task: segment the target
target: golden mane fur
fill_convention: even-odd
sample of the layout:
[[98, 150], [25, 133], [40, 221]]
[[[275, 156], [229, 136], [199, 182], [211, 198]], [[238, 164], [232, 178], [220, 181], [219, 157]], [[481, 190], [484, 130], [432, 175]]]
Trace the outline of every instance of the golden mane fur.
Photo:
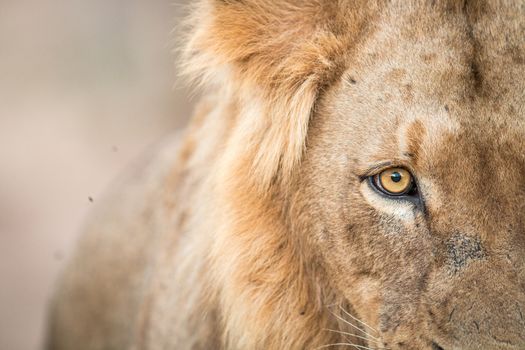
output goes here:
[[218, 2], [198, 1], [188, 23], [191, 34], [184, 52], [185, 60], [184, 72], [205, 85], [229, 89], [245, 110], [238, 126], [242, 135], [234, 141], [244, 145], [246, 153], [252, 155], [252, 170], [258, 178], [257, 182], [264, 191], [279, 171], [286, 177], [290, 175], [294, 166], [300, 162], [308, 129], [308, 123], [320, 93], [344, 71], [347, 51], [366, 29], [366, 22], [369, 18], [366, 2], [294, 1], [230, 1]]

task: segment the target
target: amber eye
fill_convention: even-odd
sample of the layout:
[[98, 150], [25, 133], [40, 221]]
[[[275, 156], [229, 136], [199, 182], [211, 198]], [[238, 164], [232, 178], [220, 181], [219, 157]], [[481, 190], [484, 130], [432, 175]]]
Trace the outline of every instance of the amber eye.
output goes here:
[[373, 177], [373, 182], [376, 188], [380, 191], [388, 195], [393, 196], [400, 196], [405, 195], [412, 194], [415, 188], [414, 181], [412, 176], [409, 171], [405, 169], [396, 167], [387, 169], [378, 174]]

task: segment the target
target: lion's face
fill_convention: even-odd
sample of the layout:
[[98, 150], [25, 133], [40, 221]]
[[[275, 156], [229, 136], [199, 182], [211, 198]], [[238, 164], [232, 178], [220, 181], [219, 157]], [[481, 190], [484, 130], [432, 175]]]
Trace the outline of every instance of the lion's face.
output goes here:
[[[189, 72], [211, 87], [220, 86], [234, 108], [228, 111], [229, 134], [216, 184], [222, 221], [214, 242], [215, 269], [220, 274], [228, 340], [241, 348], [302, 348], [362, 341], [361, 347], [400, 349], [525, 349], [525, 108], [525, 8], [521, 2], [440, 0], [436, 1], [202, 0], [194, 19], [194, 31], [186, 51]], [[359, 329], [337, 325], [323, 306], [335, 302], [344, 303], [359, 321], [348, 319]], [[326, 327], [335, 327], [335, 336], [327, 335]]]
[[[411, 17], [404, 22], [389, 20], [359, 46], [350, 66], [340, 81], [326, 92], [310, 125], [306, 151], [298, 182], [301, 217], [308, 222], [311, 243], [319, 255], [334, 286], [351, 304], [358, 318], [365, 322], [370, 346], [397, 349], [521, 349], [525, 347], [525, 129], [523, 114], [523, 76], [514, 77], [518, 64], [486, 43], [485, 54], [469, 44], [469, 39], [443, 21], [442, 25], [434, 24], [425, 30], [410, 28]], [[492, 54], [502, 55], [499, 60], [484, 60]]]

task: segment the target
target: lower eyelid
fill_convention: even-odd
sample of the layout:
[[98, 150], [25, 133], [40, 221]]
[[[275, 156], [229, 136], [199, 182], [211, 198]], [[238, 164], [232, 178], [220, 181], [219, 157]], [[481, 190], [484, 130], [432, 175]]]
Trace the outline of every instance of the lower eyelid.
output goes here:
[[415, 208], [418, 204], [406, 197], [396, 198], [388, 197], [378, 192], [368, 183], [362, 182], [360, 188], [361, 193], [366, 202], [378, 211], [389, 215], [393, 215], [404, 220], [411, 220], [415, 219]]

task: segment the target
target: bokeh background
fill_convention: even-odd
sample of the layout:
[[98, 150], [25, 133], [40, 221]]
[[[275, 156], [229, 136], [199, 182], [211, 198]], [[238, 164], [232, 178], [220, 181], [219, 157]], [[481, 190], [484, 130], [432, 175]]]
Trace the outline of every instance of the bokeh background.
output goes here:
[[191, 111], [190, 96], [176, 77], [176, 56], [171, 52], [178, 38], [177, 26], [184, 11], [184, 0], [0, 0], [0, 350], [41, 349], [45, 326], [45, 313], [55, 280], [72, 250], [81, 228], [83, 218], [112, 180], [134, 158], [155, 141], [183, 126]]

